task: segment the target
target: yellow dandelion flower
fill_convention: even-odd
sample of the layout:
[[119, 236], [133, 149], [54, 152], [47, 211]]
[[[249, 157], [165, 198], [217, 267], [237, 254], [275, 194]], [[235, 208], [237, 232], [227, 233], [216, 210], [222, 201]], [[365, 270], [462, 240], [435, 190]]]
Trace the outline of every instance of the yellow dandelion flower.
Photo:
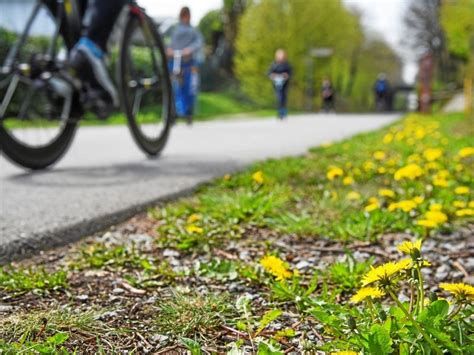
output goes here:
[[354, 179], [350, 176], [348, 176], [344, 178], [343, 181], [343, 185], [352, 185], [354, 183]]
[[429, 211], [425, 213], [425, 218], [428, 220], [430, 220], [438, 224], [442, 224], [445, 223], [448, 219], [447, 215], [440, 211]]
[[439, 187], [447, 187], [448, 185], [448, 181], [443, 177], [441, 177], [437, 175], [436, 174], [433, 178], [433, 185]]
[[434, 161], [440, 158], [443, 154], [443, 150], [438, 148], [427, 148], [423, 153], [423, 157], [428, 161]]
[[341, 168], [335, 167], [331, 167], [328, 171], [326, 175], [329, 180], [333, 180], [338, 177], [342, 176], [344, 173], [344, 172]]
[[474, 287], [470, 285], [462, 283], [440, 283], [439, 286], [442, 289], [452, 294], [455, 298], [460, 299], [465, 299], [474, 300]]
[[459, 208], [465, 208], [467, 204], [463, 201], [460, 201], [456, 200], [458, 201], [453, 201], [452, 205], [454, 206], [452, 207]]
[[470, 201], [468, 204], [469, 209], [470, 208], [474, 208], [474, 201]]
[[392, 142], [394, 137], [393, 134], [390, 133], [386, 134], [383, 138], [383, 142], [384, 144], [388, 144]]
[[405, 212], [409, 212], [417, 208], [417, 204], [415, 201], [411, 200], [403, 200], [395, 203], [391, 203], [388, 208], [389, 211], [400, 210], [404, 211]]
[[404, 259], [398, 262], [389, 262], [379, 266], [375, 267], [371, 267], [371, 270], [365, 274], [362, 280], [362, 285], [366, 286], [373, 283], [378, 282], [382, 283], [384, 285], [389, 284], [393, 279], [396, 276], [402, 271], [410, 267], [411, 265], [411, 259]]
[[223, 176], [223, 180], [228, 181], [233, 177], [229, 174], [227, 174]]
[[465, 186], [460, 186], [456, 188], [454, 192], [459, 195], [468, 194], [470, 191], [469, 187]]
[[264, 176], [262, 171], [256, 171], [252, 176], [253, 181], [254, 181], [259, 184], [263, 184], [264, 182]]
[[462, 217], [467, 216], [474, 216], [474, 209], [466, 208], [468, 209], [461, 209], [455, 212], [456, 216]]
[[363, 209], [367, 212], [371, 212], [379, 208], [379, 204], [377, 203], [371, 203], [369, 204]]
[[370, 197], [368, 200], [369, 203], [377, 203], [377, 204], [379, 203], [379, 199], [376, 197]]
[[442, 207], [442, 205], [438, 203], [434, 203], [436, 204], [431, 204], [429, 207], [430, 210], [433, 211], [441, 211]]
[[410, 154], [412, 155], [408, 156], [407, 161], [411, 163], [413, 163], [420, 162], [421, 160], [421, 156], [418, 154]]
[[350, 300], [351, 303], [358, 303], [364, 300], [369, 297], [374, 299], [377, 298], [383, 297], [385, 294], [383, 291], [378, 288], [374, 287], [365, 287], [360, 289], [357, 293], [352, 296]]
[[393, 190], [387, 189], [379, 189], [378, 194], [383, 197], [387, 197], [391, 198], [395, 197], [395, 192]]
[[381, 174], [385, 174], [387, 171], [388, 170], [384, 167], [379, 167], [377, 170], [378, 173]]
[[440, 177], [445, 178], [446, 178], [450, 175], [449, 171], [445, 169], [441, 170], [436, 174]]
[[363, 165], [363, 169], [367, 172], [373, 170], [375, 168], [375, 164], [371, 161], [365, 161]]
[[353, 201], [358, 200], [361, 198], [360, 192], [359, 194], [357, 191], [353, 191], [349, 192], [346, 196], [346, 199], [349, 200]]
[[430, 220], [422, 219], [417, 221], [416, 224], [427, 228], [435, 228], [439, 225], [435, 222]]
[[420, 196], [417, 196], [415, 197], [411, 200], [418, 204], [420, 204], [424, 201], [424, 197]]
[[193, 224], [192, 224], [185, 226], [186, 231], [190, 234], [202, 234], [204, 230], [200, 227]]
[[414, 243], [410, 241], [406, 241], [396, 247], [401, 252], [406, 254], [411, 255], [415, 253], [419, 254], [421, 250], [422, 241], [423, 240], [419, 239], [414, 242]]
[[413, 180], [423, 175], [424, 173], [423, 169], [418, 165], [416, 164], [409, 164], [397, 170], [394, 175], [395, 180], [400, 181], [398, 180], [406, 179]]
[[430, 170], [438, 170], [440, 168], [440, 164], [437, 162], [427, 162], [429, 163], [425, 164], [425, 169]]
[[287, 267], [285, 262], [279, 258], [271, 255], [263, 257], [260, 261], [260, 263], [266, 271], [276, 277], [277, 280], [283, 280], [288, 278], [292, 276], [293, 274]]
[[201, 216], [198, 214], [192, 214], [188, 217], [187, 222], [189, 224], [191, 224], [197, 221], [201, 220]]
[[374, 152], [373, 157], [376, 160], [384, 160], [386, 157], [386, 153], [383, 151], [379, 151], [381, 150]]
[[460, 150], [459, 149], [458, 156], [461, 158], [465, 158], [469, 156], [474, 155], [474, 147], [465, 147]]

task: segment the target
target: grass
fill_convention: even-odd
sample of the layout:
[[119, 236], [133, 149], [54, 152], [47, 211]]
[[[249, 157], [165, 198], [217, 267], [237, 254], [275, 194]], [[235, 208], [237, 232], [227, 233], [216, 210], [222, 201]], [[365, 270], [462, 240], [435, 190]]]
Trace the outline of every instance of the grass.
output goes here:
[[81, 311], [75, 311], [70, 308], [55, 308], [47, 311], [37, 311], [23, 312], [6, 317], [0, 323], [0, 353], [11, 354], [27, 353], [31, 354], [35, 353], [50, 354], [64, 354], [68, 353], [65, 343], [76, 343], [78, 351], [82, 341], [88, 338], [94, 339], [107, 330], [106, 326], [97, 320], [99, 313], [91, 310]]
[[180, 293], [175, 293], [171, 298], [164, 301], [160, 300], [157, 305], [158, 309], [154, 320], [155, 330], [160, 334], [166, 334], [177, 339], [184, 337], [195, 337], [198, 333], [201, 338], [200, 341], [206, 341], [207, 335], [218, 329], [232, 318], [236, 313], [232, 305], [228, 303], [228, 298], [223, 295], [204, 295], [194, 294], [188, 295]]
[[[65, 260], [55, 263], [50, 269], [67, 272], [71, 280], [66, 292], [71, 295], [89, 295], [89, 303], [100, 310], [119, 306], [128, 315], [109, 322], [116, 334], [125, 322], [131, 329], [123, 335], [122, 350], [172, 351], [187, 350], [192, 352], [280, 354], [284, 352], [349, 351], [382, 354], [436, 353], [438, 348], [447, 353], [472, 353], [472, 326], [468, 323], [473, 314], [474, 290], [461, 283], [463, 266], [470, 241], [451, 237], [474, 223], [474, 123], [460, 114], [427, 116], [412, 115], [380, 131], [359, 135], [345, 141], [314, 148], [303, 156], [261, 162], [240, 173], [225, 176], [199, 189], [193, 196], [150, 209], [147, 215], [134, 220], [152, 240], [152, 247], [143, 249], [129, 243], [129, 232], [114, 232], [125, 237], [109, 245], [93, 241], [73, 246]], [[66, 276], [22, 266], [0, 270], [0, 296], [42, 304], [45, 296], [30, 300], [36, 289], [65, 287]], [[29, 335], [28, 340], [71, 350], [78, 333], [75, 325], [54, 328], [39, 339]], [[21, 322], [15, 329], [0, 319], [0, 333], [11, 346], [24, 334], [37, 334], [41, 321]], [[420, 248], [406, 253], [404, 261], [394, 247], [403, 240], [435, 245], [427, 255]], [[434, 276], [441, 265], [451, 270], [448, 278], [442, 281], [460, 283], [450, 295]], [[378, 270], [393, 270], [401, 259], [404, 267], [367, 285], [381, 288], [364, 290], [368, 277]], [[54, 301], [67, 308], [74, 299], [59, 292], [50, 294]], [[441, 248], [448, 238], [453, 252]], [[157, 334], [168, 339], [152, 343]], [[358, 293], [363, 290], [373, 295], [365, 298]], [[90, 351], [101, 351], [95, 342]], [[420, 268], [431, 268], [429, 273], [421, 273]], [[103, 335], [103, 339], [111, 342], [109, 335]]]
[[[194, 121], [206, 121], [218, 119], [226, 119], [238, 117], [245, 117], [260, 118], [275, 116], [275, 110], [271, 109], [266, 109], [259, 107], [238, 95], [231, 92], [203, 92], [199, 94], [196, 106], [196, 113], [194, 117]], [[127, 123], [126, 117], [122, 113], [118, 112], [113, 114], [105, 120], [99, 120], [92, 113], [87, 113], [81, 121], [82, 125], [90, 126], [103, 125], [122, 125]], [[28, 122], [9, 119], [5, 124], [10, 128], [22, 128], [37, 127], [35, 128], [57, 127], [57, 123], [44, 120], [35, 120], [34, 124]], [[156, 122], [156, 113], [153, 109], [149, 109], [141, 113], [140, 123], [149, 122], [153, 123]]]
[[11, 292], [22, 292], [36, 290], [42, 291], [58, 289], [67, 287], [67, 270], [60, 270], [52, 272], [48, 272], [43, 268], [10, 268], [6, 267], [4, 268], [0, 267], [0, 290], [3, 290]]

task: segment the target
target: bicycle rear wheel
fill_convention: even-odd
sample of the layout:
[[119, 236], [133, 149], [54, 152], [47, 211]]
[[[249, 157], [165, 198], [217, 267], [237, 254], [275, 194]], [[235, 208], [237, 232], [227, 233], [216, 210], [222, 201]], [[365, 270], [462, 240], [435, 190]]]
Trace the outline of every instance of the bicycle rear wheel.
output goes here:
[[[77, 103], [77, 95], [71, 85], [60, 75], [60, 71], [67, 57], [68, 48], [60, 33], [54, 37], [54, 32], [56, 28], [55, 20], [50, 16], [44, 5], [38, 4], [32, 14], [24, 32], [26, 36], [22, 45], [11, 59], [9, 65], [3, 67], [0, 76], [0, 148], [5, 156], [18, 165], [31, 169], [43, 169], [56, 162], [68, 149], [76, 131], [77, 120], [71, 120], [72, 109]], [[35, 20], [43, 15], [42, 28], [35, 26]], [[16, 40], [20, 40], [20, 35], [12, 33]], [[45, 25], [49, 20], [50, 26]], [[4, 58], [0, 58], [1, 63]]]
[[172, 95], [171, 86], [163, 43], [151, 19], [145, 15], [130, 13], [124, 32], [121, 44], [118, 71], [119, 76], [118, 81], [123, 109], [127, 117], [130, 130], [135, 141], [142, 151], [151, 156], [156, 156], [161, 152], [167, 141], [172, 123]]

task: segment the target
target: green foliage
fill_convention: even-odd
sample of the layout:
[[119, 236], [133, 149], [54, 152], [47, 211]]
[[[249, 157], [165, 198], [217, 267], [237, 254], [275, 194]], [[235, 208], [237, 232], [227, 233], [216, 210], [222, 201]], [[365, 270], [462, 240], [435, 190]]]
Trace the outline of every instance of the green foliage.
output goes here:
[[474, 46], [474, 2], [471, 0], [449, 0], [443, 2], [441, 14], [443, 27], [447, 37], [449, 51], [462, 58], [467, 59], [471, 58], [473, 56]]
[[222, 10], [214, 10], [207, 13], [200, 21], [198, 27], [200, 31], [204, 38], [206, 45], [212, 45], [213, 35], [216, 33], [222, 33], [224, 28]]
[[0, 353], [13, 354], [23, 353], [56, 354], [69, 354], [68, 350], [64, 347], [65, 343], [73, 337], [74, 332], [79, 332], [84, 336], [95, 338], [106, 332], [107, 328], [97, 320], [99, 314], [93, 310], [77, 312], [68, 307], [59, 309], [58, 307], [47, 311], [40, 311], [32, 310], [26, 313], [23, 312], [4, 317], [0, 322]]
[[36, 290], [52, 290], [67, 287], [67, 271], [63, 270], [54, 271], [54, 272], [47, 271], [43, 268], [40, 267], [36, 268], [26, 268], [0, 267], [0, 291], [2, 290], [10, 292], [22, 292]]
[[79, 267], [101, 268], [106, 267], [129, 267], [146, 269], [150, 269], [153, 267], [148, 259], [140, 254], [133, 244], [131, 247], [121, 245], [115, 246], [110, 246], [100, 243], [90, 245], [82, 249], [82, 257], [78, 262]]
[[[240, 22], [240, 30], [236, 43], [237, 53], [235, 63], [235, 71], [245, 93], [263, 105], [273, 102], [272, 87], [266, 75], [276, 49], [283, 48], [288, 52], [289, 60], [294, 70], [290, 91], [290, 105], [302, 109], [305, 104], [305, 96], [309, 81], [313, 83], [313, 89], [318, 93], [323, 76], [330, 76], [337, 91], [338, 105], [347, 108], [366, 108], [371, 103], [372, 93], [372, 86], [379, 71], [385, 71], [393, 81], [399, 80], [401, 67], [400, 61], [388, 45], [380, 40], [371, 41], [365, 40], [358, 17], [350, 12], [339, 0], [304, 1], [300, 0], [264, 0], [257, 2], [253, 2], [247, 9]], [[331, 58], [316, 58], [314, 72], [309, 73], [308, 62], [310, 48], [329, 47], [335, 51]], [[321, 101], [317, 94], [313, 102], [317, 104]]]
[[157, 332], [170, 335], [176, 338], [185, 338], [199, 334], [202, 340], [206, 340], [206, 336], [219, 327], [226, 323], [225, 318], [230, 317], [234, 314], [234, 310], [227, 302], [226, 296], [215, 296], [211, 295], [205, 296], [196, 294], [190, 295], [176, 293], [169, 299], [160, 299], [157, 305], [158, 309], [154, 321], [154, 326]]

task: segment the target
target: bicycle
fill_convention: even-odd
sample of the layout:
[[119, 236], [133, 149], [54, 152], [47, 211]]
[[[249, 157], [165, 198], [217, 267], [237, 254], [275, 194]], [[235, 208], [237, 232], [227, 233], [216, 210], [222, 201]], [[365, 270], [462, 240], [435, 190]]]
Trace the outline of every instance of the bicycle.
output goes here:
[[[75, 0], [57, 0], [53, 22], [54, 33], [48, 42], [44, 37], [30, 35], [33, 22], [47, 6], [42, 0], [37, 0], [23, 31], [9, 51], [0, 71], [0, 105], [0, 150], [13, 162], [29, 169], [43, 169], [57, 162], [66, 152], [70, 146], [80, 121], [86, 113], [85, 108], [87, 104], [83, 99], [87, 93], [87, 87], [77, 78], [71, 76], [68, 70], [68, 55], [80, 36], [82, 19]], [[111, 57], [115, 57], [118, 90], [121, 103], [121, 111], [125, 114], [130, 131], [136, 143], [145, 154], [151, 157], [156, 156], [163, 150], [168, 138], [173, 118], [173, 108], [171, 84], [163, 41], [152, 20], [135, 1], [128, 1], [123, 9], [125, 22], [118, 46], [111, 51]], [[41, 53], [28, 51], [31, 45], [41, 43]], [[36, 141], [32, 142], [31, 137], [36, 137]]]

